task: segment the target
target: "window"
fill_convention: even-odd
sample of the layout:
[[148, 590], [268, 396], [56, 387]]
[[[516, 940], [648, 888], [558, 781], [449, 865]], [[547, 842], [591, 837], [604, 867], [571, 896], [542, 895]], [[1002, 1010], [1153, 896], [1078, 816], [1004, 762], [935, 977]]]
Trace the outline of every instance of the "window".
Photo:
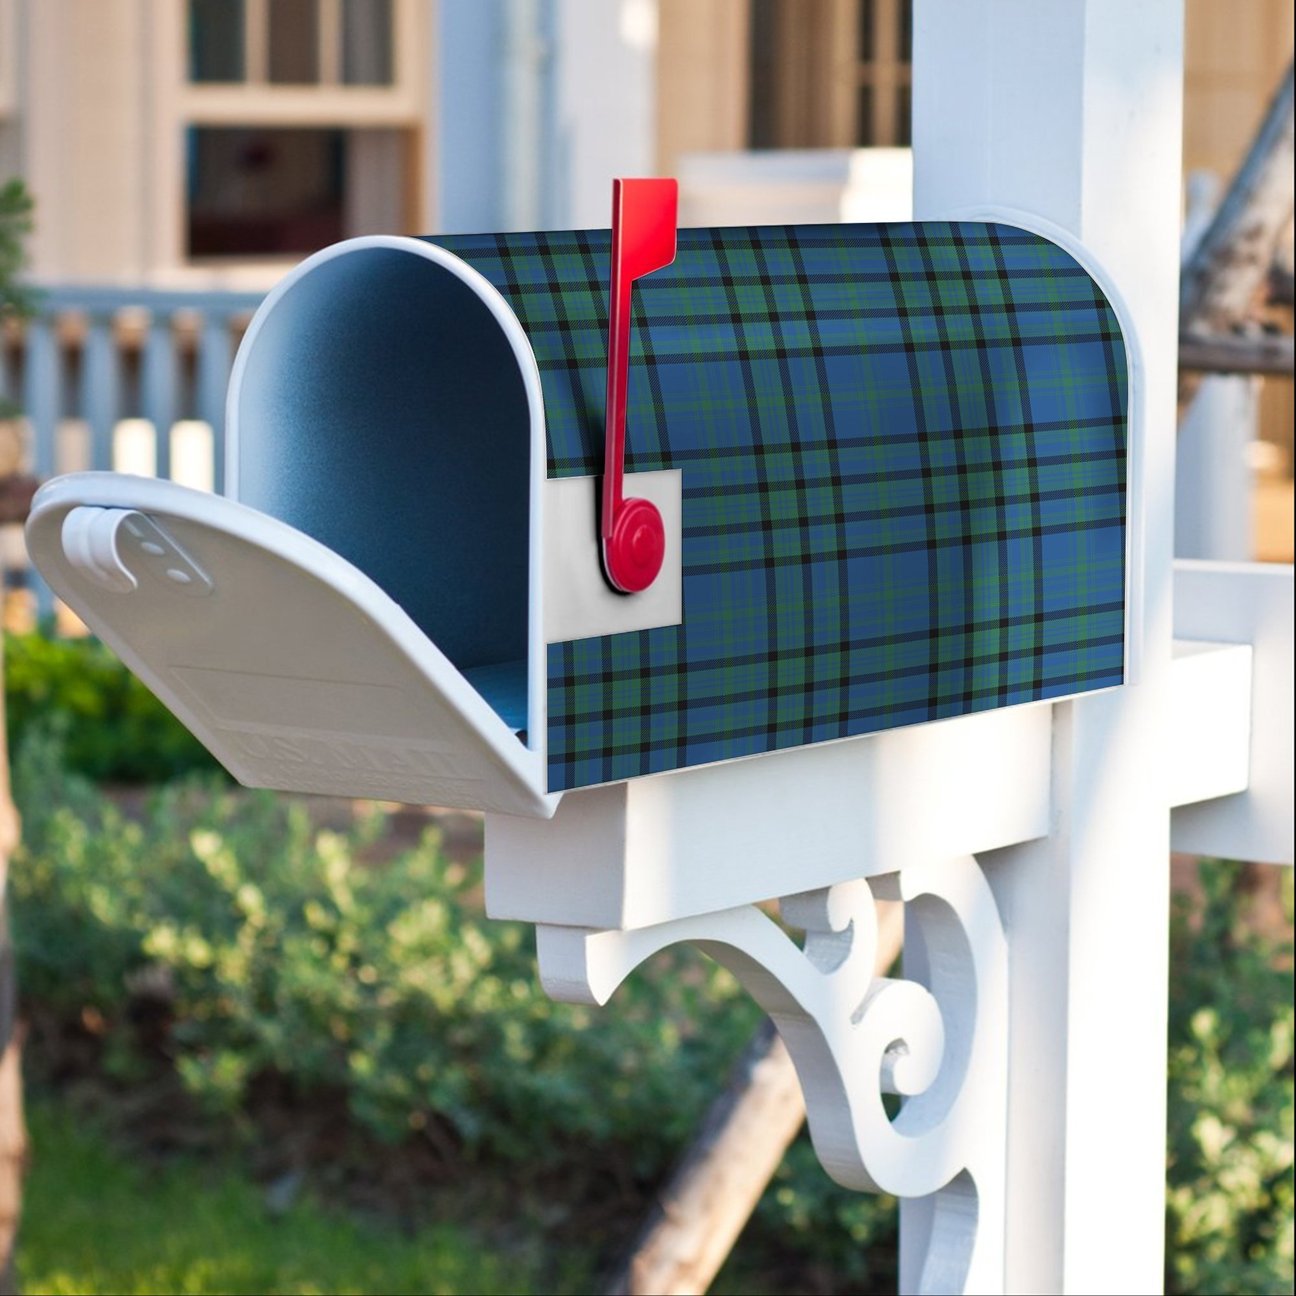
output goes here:
[[393, 75], [393, 15], [390, 0], [342, 0], [342, 81], [349, 85], [380, 85], [390, 83]]
[[911, 137], [912, 35], [913, 0], [863, 0], [858, 6], [856, 75], [859, 87], [855, 129], [855, 143], [863, 145], [909, 145]]
[[188, 0], [189, 80], [193, 85], [352, 86], [388, 86], [394, 83], [394, 0]]
[[426, 0], [188, 0], [183, 4], [158, 4], [158, 51], [169, 57], [174, 79], [160, 98], [163, 112], [176, 128], [158, 132], [157, 173], [182, 176], [170, 205], [159, 204], [159, 222], [165, 233], [166, 259], [185, 262], [290, 260], [341, 239], [362, 234], [415, 232], [420, 226], [420, 156], [426, 113], [424, 78], [428, 17]]
[[799, 0], [751, 0], [749, 139], [753, 148], [900, 146], [910, 143], [912, 0], [817, 0], [811, 5]]
[[188, 254], [192, 258], [302, 254], [344, 237], [345, 191], [345, 132], [333, 129], [194, 128], [188, 134]]
[[245, 78], [245, 51], [244, 34], [246, 18], [244, 0], [189, 0], [189, 40], [190, 80], [199, 83], [239, 82]]
[[221, 127], [190, 127], [187, 143], [187, 204], [186, 251], [189, 259], [296, 257], [355, 234], [398, 231], [405, 226], [410, 197], [403, 163], [407, 145], [404, 131], [374, 129]]
[[318, 0], [271, 0], [268, 11], [268, 80], [273, 84], [318, 84], [321, 79], [320, 36], [320, 16]]

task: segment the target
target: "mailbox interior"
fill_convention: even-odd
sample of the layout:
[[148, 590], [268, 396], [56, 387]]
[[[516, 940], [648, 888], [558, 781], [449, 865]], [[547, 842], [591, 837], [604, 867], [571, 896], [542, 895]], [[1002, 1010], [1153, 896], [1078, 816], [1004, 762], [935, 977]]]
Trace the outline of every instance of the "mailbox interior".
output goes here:
[[239, 351], [228, 395], [228, 480], [232, 497], [309, 535], [359, 568], [393, 599], [509, 725], [533, 746], [543, 743], [542, 689], [528, 683], [540, 679], [538, 576], [534, 558], [544, 420], [533, 358], [514, 316], [491, 286], [452, 254], [411, 239], [373, 238], [340, 243], [304, 263], [263, 303]]

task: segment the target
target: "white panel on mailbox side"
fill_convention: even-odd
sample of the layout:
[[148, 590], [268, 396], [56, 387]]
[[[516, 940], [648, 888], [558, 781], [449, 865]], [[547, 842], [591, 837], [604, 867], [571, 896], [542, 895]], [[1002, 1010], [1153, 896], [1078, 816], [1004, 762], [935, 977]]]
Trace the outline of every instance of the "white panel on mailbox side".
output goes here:
[[164, 482], [115, 474], [86, 473], [56, 479], [38, 492], [27, 528], [30, 555], [56, 593], [149, 685], [241, 783], [280, 790], [357, 796], [549, 817], [557, 801], [546, 793], [542, 752], [527, 747], [445, 656], [376, 584], [337, 554], [292, 528], [243, 505]]

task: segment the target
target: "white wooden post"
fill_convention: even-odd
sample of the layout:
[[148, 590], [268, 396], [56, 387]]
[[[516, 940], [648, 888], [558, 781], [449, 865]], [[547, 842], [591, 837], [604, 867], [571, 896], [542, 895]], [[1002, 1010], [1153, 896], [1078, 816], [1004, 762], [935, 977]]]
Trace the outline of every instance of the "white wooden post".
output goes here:
[[1254, 540], [1253, 472], [1248, 461], [1248, 450], [1258, 436], [1260, 380], [1251, 376], [1214, 375], [1204, 379], [1182, 421], [1177, 442], [1176, 483], [1175, 554], [1180, 558], [1245, 562], [1251, 560]]
[[[1139, 350], [1132, 393], [1130, 630], [1139, 682], [1112, 693], [1061, 704], [1054, 708], [1052, 836], [983, 858], [1007, 925], [1010, 954], [1006, 1287], [1008, 1291], [1140, 1292], [1161, 1290], [1163, 1265], [1169, 802], [1164, 744], [1171, 650], [1175, 373], [1182, 84], [1182, 0], [1072, 0], [1044, 5], [1030, 0], [919, 0], [914, 53], [915, 217], [945, 218], [970, 208], [1015, 209], [1047, 219], [1077, 237], [1113, 278]], [[906, 1238], [902, 1288], [912, 1281]]]

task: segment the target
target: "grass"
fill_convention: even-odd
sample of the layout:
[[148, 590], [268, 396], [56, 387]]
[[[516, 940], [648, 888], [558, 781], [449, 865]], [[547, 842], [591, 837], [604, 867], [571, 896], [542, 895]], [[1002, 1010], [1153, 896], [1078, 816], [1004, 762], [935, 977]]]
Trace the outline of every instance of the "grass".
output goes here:
[[535, 1271], [522, 1260], [510, 1261], [460, 1227], [433, 1222], [412, 1237], [389, 1227], [339, 1216], [304, 1196], [279, 1215], [267, 1210], [263, 1191], [232, 1168], [195, 1161], [172, 1161], [157, 1167], [126, 1156], [102, 1133], [47, 1102], [35, 1102], [28, 1111], [32, 1151], [19, 1244], [19, 1277], [25, 1293], [65, 1296], [110, 1292], [131, 1296], [146, 1293], [289, 1293], [303, 1296], [339, 1292], [505, 1293], [535, 1291]]

